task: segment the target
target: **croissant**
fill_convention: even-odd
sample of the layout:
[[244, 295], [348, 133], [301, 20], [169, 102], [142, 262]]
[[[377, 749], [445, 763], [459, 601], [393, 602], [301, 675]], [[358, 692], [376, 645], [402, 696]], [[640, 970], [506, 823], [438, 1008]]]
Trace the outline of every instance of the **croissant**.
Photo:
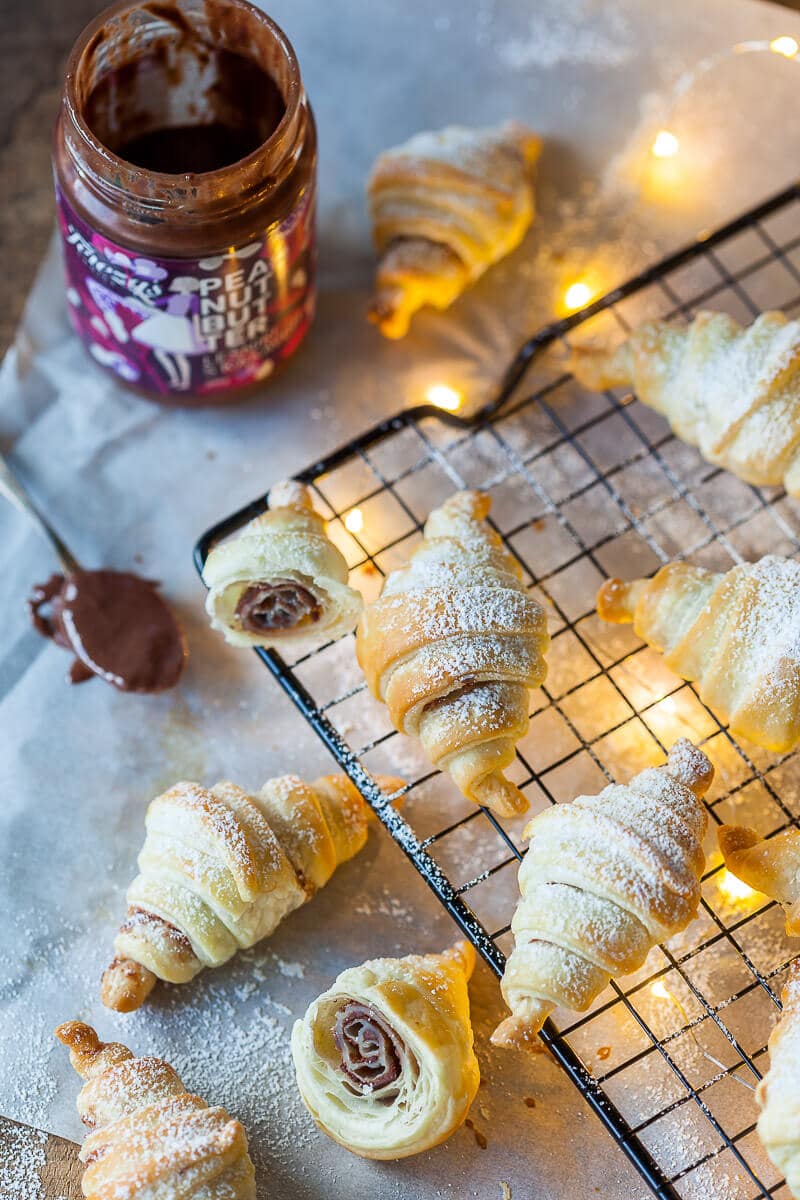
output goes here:
[[546, 810], [530, 821], [524, 833], [532, 842], [519, 870], [520, 899], [512, 923], [516, 945], [507, 962], [501, 990], [512, 1014], [494, 1031], [494, 1044], [520, 1047], [530, 1043], [556, 1006], [584, 1012], [614, 977], [638, 970], [653, 946], [685, 928], [697, 914], [704, 863], [703, 840], [709, 819], [701, 799], [713, 779], [713, 767], [705, 755], [684, 738], [674, 743], [665, 766], [640, 771], [627, 785], [609, 785], [597, 796], [584, 796]]
[[769, 555], [752, 564], [740, 564], [720, 575], [682, 562], [669, 563], [650, 579], [624, 583], [617, 579], [605, 582], [598, 595], [597, 609], [603, 620], [619, 623], [632, 622], [637, 635], [664, 654], [665, 664], [683, 678], [697, 682], [700, 698], [730, 723], [731, 730], [770, 750], [784, 753], [800, 741], [800, 563]]
[[366, 609], [356, 634], [356, 653], [372, 693], [386, 704], [396, 729], [419, 738], [432, 763], [448, 773], [466, 797], [504, 817], [527, 810], [528, 802], [503, 773], [514, 759], [516, 742], [526, 733], [529, 723], [529, 689], [540, 686], [546, 675], [545, 653], [549, 643], [544, 610], [525, 590], [519, 565], [485, 520], [490, 508], [489, 497], [477, 491], [457, 492], [427, 518], [423, 539], [408, 564], [387, 576], [381, 597]]
[[775, 311], [763, 313], [745, 329], [725, 313], [700, 312], [687, 327], [658, 322], [642, 325], [616, 350], [576, 349], [570, 366], [577, 380], [594, 390], [631, 385], [640, 401], [664, 415], [679, 438], [699, 448], [704, 458], [752, 484], [783, 486], [790, 495], [800, 496], [800, 324]]
[[723, 824], [718, 831], [719, 844], [727, 868], [731, 873], [754, 889], [779, 902], [785, 909], [787, 934], [800, 937], [800, 830], [791, 827], [765, 840], [753, 829]]
[[[283, 918], [310, 899], [330, 878], [337, 866], [354, 856], [366, 843], [369, 808], [344, 774], [322, 777], [309, 786], [296, 776], [289, 775], [269, 780], [257, 795], [249, 795], [233, 783], [222, 782], [207, 790], [192, 782], [180, 782], [150, 803], [146, 817], [146, 839], [138, 860], [140, 873], [127, 891], [128, 914], [114, 941], [116, 957], [103, 975], [102, 1000], [106, 1006], [126, 1013], [141, 1006], [158, 978], [173, 983], [186, 983], [204, 968], [223, 964], [240, 948], [249, 948], [273, 932]], [[405, 785], [400, 779], [379, 778], [380, 785], [390, 793]]]
[[445, 309], [479, 276], [518, 245], [533, 219], [534, 207], [531, 169], [541, 150], [541, 140], [527, 128], [513, 121], [494, 127], [476, 130], [452, 125], [440, 131], [419, 133], [402, 145], [382, 153], [376, 161], [367, 187], [375, 243], [380, 255], [370, 318], [388, 338], [403, 338], [414, 313], [425, 304]]
[[465, 1119], [479, 1085], [479, 1066], [474, 1053], [467, 984], [474, 966], [475, 951], [463, 940], [441, 954], [376, 959], [343, 971], [294, 1026], [291, 1043], [298, 1085], [303, 1101], [322, 1130], [354, 1154], [373, 1159], [396, 1159], [417, 1154], [444, 1141]]
[[309, 489], [291, 479], [274, 485], [269, 494], [269, 511], [250, 521], [236, 537], [215, 547], [208, 556], [202, 575], [209, 589], [205, 603], [213, 628], [221, 630], [229, 643], [247, 646], [278, 646], [290, 640], [295, 646], [335, 638], [356, 628], [363, 604], [360, 593], [348, 586], [348, 568], [342, 553], [327, 537], [322, 517], [314, 510]]
[[93, 1028], [75, 1020], [58, 1026], [54, 1034], [70, 1049], [71, 1063], [86, 1082], [79, 1093], [77, 1105], [82, 1122], [91, 1129], [78, 1156], [86, 1168], [82, 1182], [83, 1195], [91, 1200], [246, 1200], [256, 1200], [255, 1176], [244, 1128], [221, 1107], [208, 1107], [203, 1100], [188, 1093], [175, 1071], [163, 1060], [151, 1057], [136, 1058], [124, 1044], [100, 1042]]
[[758, 1135], [771, 1160], [784, 1175], [790, 1194], [796, 1198], [800, 1197], [800, 960], [795, 960], [791, 965], [787, 982], [782, 994], [783, 1012], [769, 1039], [770, 1067], [756, 1089], [756, 1098], [761, 1110], [757, 1125]]

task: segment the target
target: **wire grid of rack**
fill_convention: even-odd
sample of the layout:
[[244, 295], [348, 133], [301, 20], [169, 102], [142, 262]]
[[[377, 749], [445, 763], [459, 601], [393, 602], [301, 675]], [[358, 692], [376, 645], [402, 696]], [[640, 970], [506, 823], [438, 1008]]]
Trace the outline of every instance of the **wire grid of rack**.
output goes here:
[[[711, 466], [673, 437], [664, 421], [622, 392], [589, 395], [563, 371], [563, 348], [572, 334], [615, 340], [644, 318], [687, 318], [703, 306], [725, 310], [745, 322], [769, 307], [800, 314], [800, 186], [796, 186], [649, 270], [580, 312], [541, 331], [519, 350], [494, 401], [468, 420], [427, 406], [401, 412], [302, 472], [351, 566], [351, 579], [372, 599], [387, 572], [409, 557], [428, 511], [458, 487], [481, 487], [492, 493], [492, 521], [516, 555], [550, 615], [552, 641], [547, 684], [532, 696], [531, 732], [521, 742], [512, 776], [529, 798], [532, 813], [659, 761], [675, 738], [684, 734], [707, 749], [718, 771], [709, 803], [711, 834], [700, 916], [686, 932], [652, 953], [639, 973], [613, 983], [586, 1014], [556, 1013], [542, 1034], [547, 1045], [659, 1198], [727, 1200], [790, 1196], [756, 1139], [754, 1087], [764, 1069], [767, 1036], [777, 1016], [782, 978], [791, 955], [779, 908], [756, 894], [740, 894], [720, 863], [714, 830], [723, 820], [749, 824], [770, 835], [794, 820], [800, 810], [800, 755], [781, 759], [734, 740], [689, 684], [678, 681], [627, 628], [603, 626], [594, 613], [595, 589], [606, 575], [642, 576], [672, 558], [684, 556], [719, 570], [769, 552], [791, 555], [800, 551], [800, 509], [779, 490], [752, 487]], [[393, 730], [384, 711], [366, 692], [349, 636], [288, 663], [272, 652], [257, 651], [448, 910], [498, 975], [503, 971], [525, 820], [500, 820], [460, 798], [447, 779], [429, 768], [415, 745]], [[205, 533], [194, 553], [200, 571], [211, 546], [266, 508], [261, 497]], [[388, 804], [372, 777], [388, 769], [409, 779], [402, 814]]]

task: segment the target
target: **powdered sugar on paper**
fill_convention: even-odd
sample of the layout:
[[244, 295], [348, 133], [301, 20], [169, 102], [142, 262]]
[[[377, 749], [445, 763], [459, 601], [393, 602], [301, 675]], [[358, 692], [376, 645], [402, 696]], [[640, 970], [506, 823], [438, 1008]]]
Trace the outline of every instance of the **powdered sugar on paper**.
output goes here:
[[[497, 54], [510, 69], [520, 71], [530, 68], [549, 69], [564, 63], [582, 64], [609, 68], [625, 63], [632, 55], [633, 49], [625, 15], [610, 5], [604, 6], [600, 22], [596, 6], [587, 3], [566, 5], [560, 0], [545, 0], [537, 4], [535, 14], [529, 18], [527, 36], [508, 39], [497, 46]], [[583, 22], [581, 18], [586, 18], [591, 6], [593, 22]]]

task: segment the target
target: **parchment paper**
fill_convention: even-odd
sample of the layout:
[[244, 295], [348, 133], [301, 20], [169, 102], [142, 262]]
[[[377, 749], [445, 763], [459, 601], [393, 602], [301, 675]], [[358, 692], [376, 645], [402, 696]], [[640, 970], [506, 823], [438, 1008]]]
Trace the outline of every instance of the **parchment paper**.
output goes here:
[[[67, 330], [56, 253], [43, 266], [16, 343], [0, 374], [0, 430], [4, 450], [85, 564], [133, 568], [160, 580], [189, 632], [191, 661], [180, 689], [160, 698], [122, 696], [97, 681], [73, 690], [64, 681], [67, 657], [29, 631], [23, 606], [28, 589], [53, 568], [47, 546], [11, 508], [0, 508], [0, 718], [2, 797], [0, 808], [0, 1113], [77, 1138], [76, 1080], [50, 1030], [73, 1015], [96, 1021], [101, 1034], [172, 1059], [190, 1088], [228, 1107], [248, 1125], [264, 1196], [502, 1196], [501, 1180], [520, 1198], [639, 1197], [644, 1187], [546, 1054], [522, 1062], [487, 1048], [500, 996], [490, 972], [480, 967], [471, 992], [484, 1082], [472, 1117], [488, 1148], [465, 1128], [438, 1150], [398, 1165], [361, 1163], [316, 1132], [296, 1097], [286, 1042], [292, 1021], [341, 968], [373, 954], [438, 948], [449, 941], [453, 928], [397, 850], [379, 830], [353, 870], [343, 869], [314, 903], [291, 917], [267, 944], [183, 989], [161, 989], [143, 1012], [124, 1018], [101, 1009], [97, 991], [141, 843], [146, 802], [178, 778], [230, 778], [252, 788], [279, 771], [313, 775], [331, 767], [324, 751], [254, 657], [227, 647], [207, 628], [190, 549], [208, 524], [439, 381], [459, 384], [475, 402], [485, 397], [517, 342], [551, 316], [565, 283], [585, 273], [603, 290], [661, 252], [786, 184], [795, 175], [797, 65], [766, 54], [725, 61], [690, 90], [673, 117], [685, 153], [679, 178], [658, 185], [638, 174], [653, 124], [673, 80], [706, 55], [738, 41], [800, 32], [800, 18], [771, 5], [739, 0], [592, 3], [587, 0], [385, 2], [276, 0], [269, 7], [295, 44], [320, 127], [322, 301], [313, 334], [293, 365], [252, 405], [228, 411], [169, 411], [125, 393], [98, 371]], [[509, 116], [527, 121], [547, 138], [539, 175], [539, 220], [524, 246], [445, 316], [423, 315], [403, 344], [387, 344], [363, 321], [372, 258], [362, 194], [373, 155], [419, 129], [454, 122], [484, 124]]]

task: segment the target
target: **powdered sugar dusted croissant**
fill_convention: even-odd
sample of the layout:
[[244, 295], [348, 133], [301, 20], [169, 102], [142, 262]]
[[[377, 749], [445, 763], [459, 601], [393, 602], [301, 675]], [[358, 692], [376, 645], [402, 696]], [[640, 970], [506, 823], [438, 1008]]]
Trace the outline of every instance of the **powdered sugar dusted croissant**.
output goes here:
[[312, 1003], [302, 1020], [295, 1022], [292, 1038], [292, 1052], [301, 1096], [320, 1128], [355, 1154], [374, 1159], [395, 1159], [423, 1152], [445, 1140], [465, 1119], [479, 1086], [479, 1068], [474, 1052], [466, 983], [474, 967], [475, 951], [463, 940], [444, 953], [372, 960], [342, 972], [331, 987]]
[[581, 796], [572, 802], [556, 805], [534, 817], [524, 832], [532, 843], [519, 869], [520, 898], [512, 923], [516, 945], [507, 962], [501, 990], [512, 1015], [500, 1024], [491, 1039], [495, 1044], [517, 1046], [529, 1045], [555, 1006], [584, 1012], [614, 977], [638, 970], [653, 946], [685, 928], [697, 914], [704, 860], [703, 841], [709, 819], [702, 799], [713, 777], [713, 767], [705, 755], [683, 738], [673, 745], [665, 766], [643, 770], [626, 785], [609, 785], [597, 796]]
[[522, 581], [520, 566], [485, 520], [491, 504], [488, 495], [469, 490], [455, 494], [427, 518], [423, 539], [407, 565], [388, 575], [380, 599], [366, 609], [357, 633], [356, 652], [372, 693], [386, 704], [396, 729], [419, 738], [431, 762], [449, 774], [465, 796], [503, 816], [525, 811], [528, 805], [520, 790], [503, 775], [529, 725], [529, 689], [540, 686], [547, 672], [544, 656], [549, 643], [544, 610], [528, 593]]
[[632, 622], [637, 635], [664, 654], [664, 662], [679, 676], [698, 683], [700, 698], [729, 722], [733, 731], [770, 750], [784, 753], [800, 741], [800, 563], [769, 555], [752, 564], [739, 564], [723, 575], [681, 562], [668, 563], [653, 578], [626, 583], [618, 580], [606, 581], [598, 595], [598, 612], [605, 621]]
[[236, 537], [215, 547], [209, 554], [202, 574], [209, 591], [205, 602], [213, 627], [222, 631], [227, 641], [237, 645], [279, 646], [288, 641], [294, 644], [332, 639], [355, 629], [363, 606], [361, 594], [348, 586], [348, 567], [342, 554], [327, 536], [323, 519], [314, 509], [309, 489], [290, 479], [274, 485], [269, 494], [269, 510], [247, 524]]
[[790, 321], [780, 312], [764, 312], [746, 329], [725, 313], [700, 312], [688, 327], [658, 322], [642, 325], [615, 351], [577, 349], [572, 356], [571, 369], [578, 380], [594, 390], [631, 385], [640, 401], [664, 415], [679, 438], [698, 447], [706, 460], [727, 469], [745, 481], [760, 485], [783, 485], [791, 495], [800, 495], [800, 321]]
[[208, 1107], [204, 1100], [188, 1093], [175, 1071], [161, 1059], [149, 1057], [136, 1058], [124, 1044], [100, 1042], [92, 1027], [73, 1020], [58, 1027], [55, 1035], [70, 1048], [72, 1065], [85, 1081], [77, 1102], [80, 1118], [91, 1129], [78, 1156], [86, 1168], [82, 1182], [83, 1194], [91, 1200], [245, 1200], [256, 1199], [255, 1177], [244, 1128], [221, 1107]]
[[453, 125], [437, 132], [421, 132], [402, 145], [384, 152], [376, 161], [368, 187], [374, 238], [380, 256], [370, 317], [387, 337], [400, 338], [407, 332], [412, 315], [425, 304], [446, 309], [471, 282], [520, 243], [532, 219], [534, 210], [531, 171], [541, 149], [540, 139], [525, 127], [513, 121], [494, 127], [476, 130]]
[[[269, 780], [258, 793], [250, 795], [231, 782], [222, 782], [207, 790], [192, 782], [181, 782], [151, 802], [146, 817], [147, 837], [138, 861], [140, 873], [128, 889], [128, 915], [114, 942], [116, 957], [103, 976], [102, 999], [107, 1006], [125, 1012], [140, 1007], [158, 978], [174, 983], [188, 982], [204, 967], [215, 967], [272, 933], [282, 919], [313, 896], [329, 880], [336, 867], [356, 854], [366, 842], [369, 808], [345, 775], [324, 776], [310, 785], [291, 775]], [[379, 779], [387, 793], [404, 786], [400, 779]]]
[[795, 960], [791, 965], [787, 982], [782, 994], [783, 1012], [769, 1039], [770, 1066], [768, 1071], [756, 1089], [756, 1098], [761, 1110], [757, 1125], [758, 1135], [772, 1162], [784, 1174], [787, 1186], [793, 1197], [800, 1198], [800, 960]]
[[791, 827], [767, 839], [762, 838], [754, 829], [724, 824], [718, 831], [719, 844], [727, 868], [731, 873], [757, 891], [780, 903], [785, 909], [787, 934], [800, 936], [800, 830]]

